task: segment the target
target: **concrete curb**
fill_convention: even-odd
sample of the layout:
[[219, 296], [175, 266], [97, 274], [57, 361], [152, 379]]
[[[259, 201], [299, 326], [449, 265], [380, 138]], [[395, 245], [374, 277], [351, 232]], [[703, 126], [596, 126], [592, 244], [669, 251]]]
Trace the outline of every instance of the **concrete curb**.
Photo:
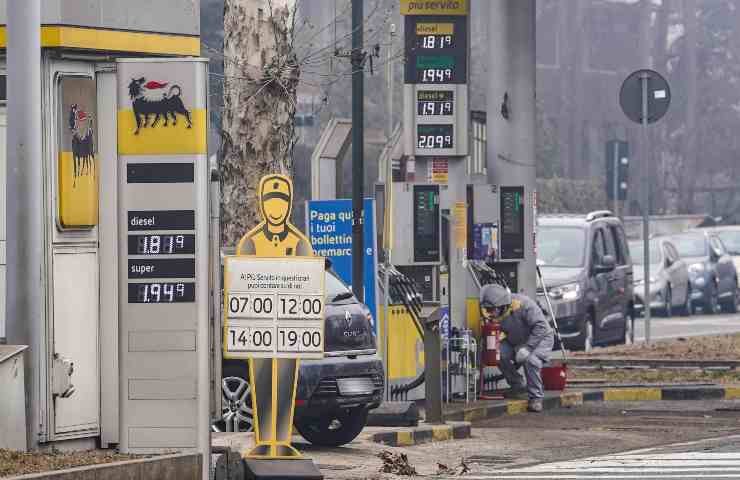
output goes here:
[[198, 453], [182, 454], [166, 455], [143, 459], [138, 459], [66, 469], [48, 471], [39, 473], [8, 477], [4, 480], [63, 480], [80, 479], [103, 480], [133, 479], [142, 480], [200, 480], [202, 476], [202, 455]]
[[[632, 388], [612, 388], [565, 392], [558, 395], [546, 395], [543, 404], [545, 410], [566, 407], [574, 407], [590, 401], [644, 401], [677, 400], [728, 399], [740, 399], [740, 386], [701, 386], [697, 387], [689, 386], [664, 386], [666, 387]], [[510, 400], [492, 405], [468, 408], [446, 413], [444, 417], [446, 421], [463, 421], [467, 422], [506, 415], [512, 415], [526, 412], [527, 400]]]
[[464, 421], [462, 422], [450, 422], [443, 425], [421, 425], [417, 427], [405, 428], [393, 431], [380, 432], [376, 433], [371, 436], [372, 441], [394, 447], [419, 445], [424, 443], [445, 441], [449, 440], [471, 438], [471, 426], [470, 422]]

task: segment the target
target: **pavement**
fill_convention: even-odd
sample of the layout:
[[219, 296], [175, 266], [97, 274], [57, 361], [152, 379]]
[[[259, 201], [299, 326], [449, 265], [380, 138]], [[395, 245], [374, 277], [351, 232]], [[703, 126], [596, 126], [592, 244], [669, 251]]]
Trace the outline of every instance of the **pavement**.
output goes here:
[[661, 447], [644, 449], [562, 462], [546, 463], [519, 469], [507, 469], [480, 475], [469, 475], [464, 478], [481, 480], [494, 479], [594, 479], [673, 479], [740, 478], [740, 435], [732, 435], [723, 437], [674, 444]]
[[[628, 389], [607, 389], [586, 392], [550, 393], [545, 403], [551, 407], [542, 414], [525, 414], [516, 401], [510, 401], [501, 412], [497, 401], [471, 406], [458, 412], [473, 424], [470, 438], [464, 439], [432, 437], [421, 444], [398, 442], [391, 446], [378, 443], [376, 437], [390, 430], [403, 431], [397, 428], [369, 427], [354, 441], [343, 447], [332, 448], [313, 446], [296, 435], [294, 445], [317, 464], [327, 479], [376, 479], [399, 478], [380, 472], [383, 464], [378, 455], [385, 451], [406, 455], [409, 463], [421, 475], [448, 479], [438, 473], [467, 471], [466, 478], [505, 478], [502, 473], [511, 474], [512, 478], [538, 478], [529, 469], [555, 461], [561, 469], [561, 462], [602, 456], [608, 464], [611, 455], [628, 450], [713, 437], [740, 435], [740, 389], [716, 387]], [[214, 434], [213, 443], [243, 452], [253, 444], [252, 434], [222, 434]], [[593, 478], [587, 477], [555, 476], [543, 478]], [[497, 417], [486, 417], [490, 409]]]
[[[297, 447], [318, 465], [327, 480], [397, 479], [401, 477], [379, 472], [384, 463], [376, 455], [387, 450], [407, 456], [409, 465], [424, 477], [442, 479], [455, 478], [449, 475], [437, 475], [442, 465], [459, 473], [463, 464], [470, 470], [463, 478], [493, 479], [503, 477], [504, 472], [513, 473], [541, 465], [612, 455], [622, 452], [711, 438], [740, 436], [740, 400], [703, 400], [702, 401], [588, 402], [579, 406], [551, 410], [541, 414], [524, 414], [473, 421], [472, 438], [404, 447], [389, 447], [370, 441], [367, 431], [347, 446], [335, 448], [316, 447], [297, 439]], [[571, 477], [544, 477], [546, 478], [595, 478], [595, 476]], [[538, 478], [527, 472], [523, 478]], [[619, 478], [645, 478], [638, 475]]]
[[[708, 315], [701, 314], [688, 317], [675, 316], [666, 318], [651, 316], [651, 340], [658, 340], [682, 337], [715, 335], [736, 333], [740, 333], [740, 314], [730, 314]], [[635, 335], [636, 341], [644, 341], [644, 318], [638, 316], [635, 320]]]

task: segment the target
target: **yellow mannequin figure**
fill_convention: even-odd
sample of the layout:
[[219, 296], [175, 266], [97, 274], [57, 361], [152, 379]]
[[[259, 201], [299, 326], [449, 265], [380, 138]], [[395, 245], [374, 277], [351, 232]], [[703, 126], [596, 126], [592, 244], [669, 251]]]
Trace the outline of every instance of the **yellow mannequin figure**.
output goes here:
[[261, 179], [258, 190], [259, 194], [260, 208], [264, 220], [242, 237], [237, 247], [237, 254], [253, 254], [259, 256], [279, 257], [284, 256], [313, 256], [313, 252], [307, 238], [289, 222], [292, 209], [293, 187], [291, 179], [286, 176], [276, 174], [266, 176]]
[[[301, 458], [300, 453], [291, 446], [293, 416], [298, 373], [298, 360], [289, 358], [249, 358], [255, 421], [256, 446], [246, 456], [254, 458]], [[261, 257], [313, 256], [313, 251], [307, 237], [289, 222], [292, 209], [293, 187], [291, 179], [285, 175], [273, 174], [264, 176], [259, 182], [258, 193], [263, 221], [242, 237], [237, 246], [236, 255], [253, 255]]]

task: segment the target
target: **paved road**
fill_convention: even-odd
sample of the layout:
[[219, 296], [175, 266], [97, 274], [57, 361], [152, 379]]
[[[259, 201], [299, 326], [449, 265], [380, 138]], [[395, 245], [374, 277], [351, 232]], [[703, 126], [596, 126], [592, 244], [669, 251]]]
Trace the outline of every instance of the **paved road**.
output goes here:
[[518, 469], [502, 469], [484, 474], [467, 476], [464, 478], [481, 480], [494, 479], [634, 479], [696, 479], [719, 478], [740, 478], [740, 435], [719, 438], [646, 449], [561, 462], [547, 463]]
[[[589, 402], [579, 407], [551, 410], [541, 414], [525, 414], [493, 418], [475, 422], [471, 439], [431, 443], [410, 447], [388, 447], [370, 442], [364, 435], [347, 446], [336, 448], [315, 447], [298, 441], [297, 446], [320, 467], [327, 480], [340, 480], [397, 479], [401, 477], [379, 473], [382, 463], [376, 454], [384, 450], [406, 454], [410, 465], [426, 478], [447, 480], [456, 477], [440, 475], [441, 464], [460, 472], [462, 459], [470, 471], [461, 478], [493, 479], [502, 477], [500, 472], [515, 472], [539, 465], [593, 457], [613, 455], [658, 446], [718, 437], [740, 436], [740, 401], [728, 400], [705, 401], [601, 402]], [[594, 475], [580, 478], [601, 478]], [[638, 475], [624, 478], [643, 478]]]
[[[696, 315], [689, 317], [674, 316], [669, 318], [657, 317], [651, 317], [651, 339], [656, 340], [680, 337], [714, 335], [740, 332], [740, 314], [728, 315], [723, 314], [719, 315]], [[637, 318], [635, 322], [635, 334], [637, 342], [644, 340], [644, 318]]]

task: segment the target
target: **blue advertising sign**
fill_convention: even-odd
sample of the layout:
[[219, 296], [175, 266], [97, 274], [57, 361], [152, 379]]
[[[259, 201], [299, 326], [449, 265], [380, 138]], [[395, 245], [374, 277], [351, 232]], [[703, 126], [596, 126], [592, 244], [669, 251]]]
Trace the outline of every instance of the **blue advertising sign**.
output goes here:
[[[335, 272], [350, 286], [352, 282], [352, 201], [347, 198], [337, 200], [320, 200], [308, 201], [306, 210], [309, 239], [316, 255], [331, 259]], [[365, 302], [368, 306], [373, 317], [373, 326], [377, 336], [377, 265], [375, 223], [375, 199], [364, 199], [364, 245], [365, 249], [364, 264], [364, 290]]]

